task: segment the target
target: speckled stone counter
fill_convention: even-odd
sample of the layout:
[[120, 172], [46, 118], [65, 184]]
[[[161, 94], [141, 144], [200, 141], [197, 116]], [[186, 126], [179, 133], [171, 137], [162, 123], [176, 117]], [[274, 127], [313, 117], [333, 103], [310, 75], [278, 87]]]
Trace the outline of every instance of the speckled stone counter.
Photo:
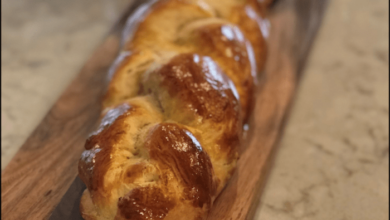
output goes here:
[[[389, 154], [388, 117], [389, 64], [388, 59], [388, 0], [334, 0], [330, 2], [324, 22], [314, 46], [282, 142], [280, 146], [255, 219], [260, 220], [382, 220], [388, 219]], [[128, 0], [53, 0], [49, 1], [39, 0], [2, 1], [2, 145], [1, 152], [3, 169], [47, 112], [58, 97], [74, 77], [92, 51], [99, 43]]]
[[311, 53], [290, 119], [280, 146], [257, 213], [256, 220], [385, 220], [389, 218], [389, 135], [389, 116], [388, 93], [389, 89], [388, 34], [388, 1], [352, 0], [332, 0], [330, 4], [321, 29]]

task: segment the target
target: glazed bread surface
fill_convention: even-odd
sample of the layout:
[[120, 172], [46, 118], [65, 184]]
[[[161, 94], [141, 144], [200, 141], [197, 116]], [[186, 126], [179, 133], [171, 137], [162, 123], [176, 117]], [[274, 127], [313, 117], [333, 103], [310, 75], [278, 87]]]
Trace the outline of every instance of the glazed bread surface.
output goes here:
[[79, 175], [87, 187], [81, 199], [80, 207], [83, 218], [87, 220], [110, 220], [114, 219], [149, 220], [157, 219], [172, 220], [199, 220], [206, 219], [214, 200], [223, 189], [234, 172], [238, 159], [243, 127], [251, 112], [258, 73], [263, 70], [267, 51], [265, 41], [267, 21], [262, 17], [265, 5], [254, 0], [226, 0], [222, 2], [218, 0], [162, 0], [148, 2], [130, 18], [124, 32], [123, 48], [109, 73], [110, 82], [102, 104], [103, 110], [100, 126], [87, 140], [79, 164]]

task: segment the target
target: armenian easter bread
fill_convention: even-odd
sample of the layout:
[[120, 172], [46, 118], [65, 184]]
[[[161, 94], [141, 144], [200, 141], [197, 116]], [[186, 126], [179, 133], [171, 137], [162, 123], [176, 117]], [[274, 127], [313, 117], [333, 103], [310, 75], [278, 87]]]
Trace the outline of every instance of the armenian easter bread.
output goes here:
[[162, 0], [147, 2], [129, 18], [124, 32], [122, 50], [109, 73], [110, 82], [102, 103], [102, 116], [100, 126], [86, 141], [85, 149], [79, 162], [79, 175], [87, 187], [82, 196], [80, 207], [83, 218], [87, 220], [152, 220], [156, 219], [171, 220], [201, 220], [206, 219], [214, 200], [223, 189], [234, 172], [238, 160], [243, 126], [251, 111], [257, 76], [263, 69], [267, 52], [265, 40], [267, 29], [266, 21], [263, 17], [265, 9], [268, 5], [268, 1], [244, 0]]

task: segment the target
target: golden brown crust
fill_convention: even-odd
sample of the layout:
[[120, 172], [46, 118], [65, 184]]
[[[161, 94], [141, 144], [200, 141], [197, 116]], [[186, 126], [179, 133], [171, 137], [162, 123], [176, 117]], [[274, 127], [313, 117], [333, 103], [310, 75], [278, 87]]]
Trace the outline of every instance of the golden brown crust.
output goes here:
[[125, 103], [109, 111], [102, 120], [101, 124], [98, 130], [87, 139], [85, 146], [86, 151], [83, 153], [79, 168], [80, 177], [87, 186], [90, 191], [95, 191], [104, 187], [103, 179], [99, 176], [104, 176], [113, 161], [110, 159], [113, 149], [113, 144], [123, 138], [124, 134], [123, 130], [126, 126], [124, 123], [126, 114], [132, 114], [136, 111], [134, 107]]
[[212, 17], [213, 13], [208, 7], [204, 7], [203, 0], [163, 0], [157, 2], [153, 7], [144, 20], [140, 22], [130, 41], [127, 42], [125, 46], [125, 50], [144, 49], [154, 49], [159, 51], [170, 50], [177, 50], [179, 49], [175, 43], [178, 34], [181, 28], [183, 28], [189, 23], [196, 20]]
[[[164, 114], [168, 114], [168, 117], [175, 119], [179, 112], [185, 109], [189, 111], [191, 116], [196, 115], [201, 117], [205, 120], [211, 120], [217, 123], [228, 120], [237, 120], [239, 112], [238, 96], [233, 84], [211, 58], [197, 55], [198, 54], [182, 54], [175, 57], [160, 69], [148, 75], [144, 87], [147, 93], [152, 92], [156, 95], [158, 99], [163, 105], [164, 110]], [[178, 105], [183, 106], [175, 106], [170, 103], [172, 99], [179, 99]]]
[[159, 188], [153, 187], [144, 187], [140, 188], [136, 188], [131, 191], [123, 197], [119, 198], [118, 205], [118, 212], [115, 219], [120, 220], [137, 220], [158, 219], [162, 219], [166, 217], [169, 212], [175, 206], [175, 202], [165, 195], [163, 191]]
[[[247, 119], [251, 108], [252, 96], [254, 90], [257, 72], [263, 70], [266, 53], [265, 41], [260, 28], [264, 22], [263, 20], [250, 5], [244, 5], [238, 1], [228, 0], [227, 5], [232, 5], [226, 16], [226, 20], [216, 18], [214, 8], [207, 6], [206, 1], [198, 0], [167, 0], [158, 2], [139, 25], [126, 45], [126, 50], [139, 52], [157, 54], [144, 56], [150, 61], [161, 64], [168, 60], [160, 61], [166, 54], [197, 53], [201, 55], [210, 56], [229, 77], [233, 81], [240, 96], [243, 119]], [[129, 88], [136, 88], [140, 74], [131, 75], [132, 72], [145, 72], [145, 69], [152, 68], [146, 61], [124, 61], [132, 65], [127, 65], [128, 73], [124, 74], [125, 71], [118, 68], [116, 75], [127, 77], [117, 77], [112, 82], [108, 93], [110, 97], [118, 97], [117, 91], [127, 94], [127, 98], [136, 96], [135, 92], [128, 92]], [[146, 63], [143, 68], [134, 67], [136, 63]], [[124, 88], [125, 83], [132, 84]], [[132, 76], [133, 80], [125, 80]]]
[[134, 97], [138, 95], [142, 85], [140, 81], [143, 75], [147, 71], [151, 71], [167, 61], [177, 53], [171, 52], [166, 52], [159, 55], [154, 54], [151, 50], [147, 50], [137, 51], [135, 50], [131, 52], [122, 52], [117, 59], [117, 61], [110, 71], [111, 73], [109, 77], [110, 81], [107, 91], [103, 99], [103, 109], [121, 104], [126, 100]]
[[218, 63], [223, 72], [233, 81], [239, 95], [244, 120], [247, 118], [249, 107], [252, 97], [255, 85], [255, 77], [257, 72], [251, 45], [247, 42], [242, 33], [237, 27], [227, 24], [211, 24], [197, 29], [193, 35], [196, 36], [197, 48], [200, 48], [200, 53], [211, 57], [214, 61]]
[[[86, 142], [86, 149], [83, 153], [79, 163], [79, 176], [87, 186], [89, 193], [93, 199], [96, 214], [106, 217], [112, 216], [116, 213], [115, 209], [118, 196], [123, 190], [127, 191], [122, 184], [127, 182], [128, 178], [126, 174], [134, 170], [133, 166], [143, 163], [145, 159], [145, 154], [143, 146], [144, 140], [139, 133], [156, 123], [158, 123], [162, 120], [162, 116], [154, 105], [151, 97], [140, 97], [127, 102], [108, 110], [99, 127]], [[153, 174], [154, 168], [150, 166], [146, 166], [145, 171], [142, 176], [141, 181], [149, 181], [154, 178]]]
[[264, 35], [268, 36], [268, 29], [267, 25], [268, 21], [259, 14], [254, 8], [249, 5], [239, 6], [234, 9], [230, 15], [229, 18], [230, 21], [238, 26], [243, 33], [246, 39], [250, 42], [254, 52], [256, 61], [257, 71], [263, 71], [265, 65], [267, 53], [267, 47]]
[[153, 185], [135, 187], [126, 194], [119, 198], [118, 203], [118, 210], [114, 219], [129, 219], [133, 220], [160, 219], [177, 219], [177, 215], [184, 215], [184, 210], [201, 219], [205, 218], [207, 212], [201, 211], [210, 209], [212, 201], [215, 197], [216, 189], [212, 166], [209, 157], [203, 150], [198, 140], [194, 137], [190, 131], [177, 124], [171, 123], [161, 123], [151, 128], [148, 132], [145, 142], [145, 148], [148, 150], [150, 161], [158, 170], [158, 178]]
[[[234, 85], [211, 58], [197, 55], [198, 54], [182, 54], [175, 57], [160, 69], [148, 75], [145, 81], [144, 88], [153, 94], [159, 102], [166, 118], [197, 129], [201, 131], [199, 136], [206, 142], [205, 149], [211, 158], [217, 177], [220, 182], [219, 189], [223, 186], [228, 179], [238, 157], [238, 147], [240, 143], [241, 130], [240, 107]], [[210, 132], [214, 136], [209, 136]]]
[[85, 220], [97, 220], [97, 214], [95, 210], [91, 196], [87, 188], [83, 193], [81, 198], [80, 205], [80, 212], [82, 216]]
[[216, 187], [213, 175], [212, 165], [209, 157], [204, 151], [198, 140], [194, 136], [191, 132], [176, 124], [170, 123], [162, 123], [153, 128], [148, 136], [145, 146], [149, 151], [150, 158], [159, 164], [160, 169], [166, 172], [173, 172], [178, 181], [183, 187], [183, 199], [190, 201], [193, 206], [198, 208], [209, 207], [211, 206], [212, 199], [215, 195]]
[[215, 198], [221, 192], [234, 171], [238, 158], [238, 148], [241, 142], [242, 126], [248, 116], [251, 106], [258, 71], [263, 69], [266, 53], [265, 41], [260, 26], [262, 19], [260, 15], [264, 6], [255, 0], [226, 0], [223, 5], [217, 0], [161, 0], [143, 12], [142, 20], [136, 24], [132, 21], [133, 29], [128, 31], [123, 50], [109, 72], [110, 83], [103, 101], [103, 116], [100, 127], [86, 140], [85, 149], [79, 163], [79, 177], [88, 185], [81, 199], [80, 209], [84, 219], [93, 220], [131, 219], [138, 220], [154, 219], [175, 220], [181, 219], [196, 220], [205, 220]]

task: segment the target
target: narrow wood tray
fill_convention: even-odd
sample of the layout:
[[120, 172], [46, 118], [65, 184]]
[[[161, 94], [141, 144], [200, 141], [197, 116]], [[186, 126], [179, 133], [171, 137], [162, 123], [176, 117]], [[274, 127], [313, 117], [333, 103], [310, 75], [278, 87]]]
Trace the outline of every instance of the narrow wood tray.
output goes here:
[[[118, 52], [121, 34], [126, 18], [141, 1], [134, 1], [105, 39], [88, 60], [77, 77], [64, 92], [40, 124], [31, 135], [2, 173], [1, 190], [1, 219], [48, 219], [55, 208], [77, 175], [77, 166], [87, 134], [96, 127], [100, 111], [100, 98], [104, 91], [104, 82], [108, 68], [114, 60]], [[319, 26], [326, 6], [327, 0], [279, 0], [273, 7], [269, 18], [271, 22], [271, 31], [269, 39], [269, 54], [265, 73], [261, 79], [249, 134], [238, 165], [238, 169], [226, 188], [216, 201], [209, 219], [213, 220], [228, 219], [252, 219], [254, 214], [272, 157], [275, 146], [280, 138], [283, 126], [299, 80], [299, 76], [305, 62], [309, 50]]]

